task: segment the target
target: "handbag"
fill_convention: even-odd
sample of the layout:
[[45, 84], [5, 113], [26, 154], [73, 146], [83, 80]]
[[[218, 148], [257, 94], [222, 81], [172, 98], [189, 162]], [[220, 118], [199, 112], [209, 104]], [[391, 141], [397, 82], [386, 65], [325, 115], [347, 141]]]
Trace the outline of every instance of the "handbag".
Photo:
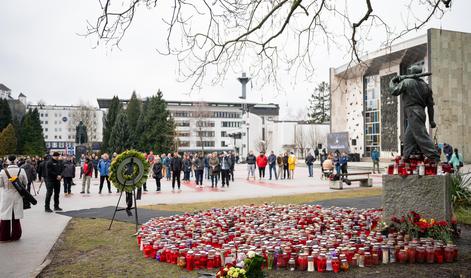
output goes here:
[[35, 205], [37, 204], [37, 200], [28, 192], [18, 178], [19, 174], [20, 174], [22, 169], [20, 167], [20, 169], [17, 176], [13, 178], [10, 175], [7, 169], [5, 168], [4, 170], [9, 180], [18, 192], [23, 199], [23, 209], [27, 209], [31, 208], [31, 204]]

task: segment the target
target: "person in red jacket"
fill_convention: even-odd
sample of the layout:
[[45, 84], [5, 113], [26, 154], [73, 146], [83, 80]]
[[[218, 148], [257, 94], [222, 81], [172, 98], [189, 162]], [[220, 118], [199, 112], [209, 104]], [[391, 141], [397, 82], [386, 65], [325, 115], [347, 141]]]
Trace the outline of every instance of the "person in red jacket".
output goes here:
[[259, 170], [259, 179], [261, 179], [265, 177], [265, 169], [268, 163], [268, 160], [266, 156], [265, 157], [265, 152], [262, 151], [256, 159], [257, 166]]
[[93, 169], [93, 165], [89, 158], [88, 157], [85, 159], [85, 163], [83, 167], [83, 174], [82, 187], [82, 191], [79, 193], [84, 194], [85, 192], [85, 187], [87, 190], [87, 194], [90, 194], [90, 185], [93, 172], [94, 168]]

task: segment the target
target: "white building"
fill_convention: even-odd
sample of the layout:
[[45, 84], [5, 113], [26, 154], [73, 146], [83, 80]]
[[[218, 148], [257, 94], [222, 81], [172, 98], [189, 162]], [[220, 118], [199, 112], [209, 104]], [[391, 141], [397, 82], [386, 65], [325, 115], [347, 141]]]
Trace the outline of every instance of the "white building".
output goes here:
[[99, 150], [103, 135], [103, 111], [97, 108], [80, 106], [68, 106], [46, 105], [29, 105], [27, 109], [32, 109], [37, 108], [40, 116], [40, 119], [47, 148], [49, 152], [56, 151], [64, 152], [66, 151], [70, 154], [75, 153], [76, 142], [75, 144], [76, 127], [82, 120], [87, 127], [88, 141], [93, 150]]

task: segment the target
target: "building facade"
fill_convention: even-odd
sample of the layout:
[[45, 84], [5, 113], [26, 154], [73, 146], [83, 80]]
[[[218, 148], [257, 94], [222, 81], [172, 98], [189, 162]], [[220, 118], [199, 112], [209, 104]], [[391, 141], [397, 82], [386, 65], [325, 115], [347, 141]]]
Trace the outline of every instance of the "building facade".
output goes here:
[[27, 97], [22, 93], [20, 93], [16, 99], [12, 97], [11, 93], [11, 89], [9, 88], [5, 85], [0, 83], [0, 99], [6, 99], [9, 105], [11, 112], [13, 121], [17, 122], [21, 122], [21, 120], [25, 114], [26, 113]]
[[[185, 152], [195, 152], [202, 151], [207, 152], [235, 151], [245, 156], [249, 150], [256, 150], [258, 145], [264, 142], [270, 135], [269, 127], [271, 122], [278, 119], [279, 113], [279, 106], [274, 104], [238, 103], [202, 101], [176, 101], [166, 100], [167, 107], [175, 121], [178, 151]], [[106, 113], [112, 99], [97, 99], [98, 105]], [[129, 100], [121, 100], [125, 108]]]
[[72, 154], [75, 154], [75, 147], [78, 145], [75, 143], [76, 127], [81, 120], [87, 128], [88, 142], [89, 140], [88, 147], [95, 151], [99, 150], [103, 135], [103, 111], [97, 108], [81, 106], [69, 106], [47, 105], [29, 105], [27, 109], [32, 109], [37, 108], [40, 116], [40, 119], [46, 145], [49, 152], [56, 151]]
[[462, 152], [466, 161], [471, 161], [471, 146], [468, 139], [471, 135], [471, 122], [466, 120], [471, 114], [471, 34], [459, 32], [435, 29], [429, 29], [425, 35], [371, 53], [361, 58], [364, 63], [351, 66], [346, 65], [330, 69], [331, 111], [331, 132], [348, 132], [351, 152], [359, 154], [364, 157], [368, 157], [374, 148], [380, 150], [382, 158], [390, 158], [401, 153], [401, 143], [405, 128], [407, 124], [404, 118], [401, 98], [392, 96], [389, 91], [389, 82], [394, 76], [406, 74], [407, 67], [415, 64], [423, 66], [425, 72], [431, 72], [433, 75], [424, 79], [431, 85], [435, 102], [435, 118], [438, 128], [429, 131], [438, 144], [448, 143], [457, 148]]

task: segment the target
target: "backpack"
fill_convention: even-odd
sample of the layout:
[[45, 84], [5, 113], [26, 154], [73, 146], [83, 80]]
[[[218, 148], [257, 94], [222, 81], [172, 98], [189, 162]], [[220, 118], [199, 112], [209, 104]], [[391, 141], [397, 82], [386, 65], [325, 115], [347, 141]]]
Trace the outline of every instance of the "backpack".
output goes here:
[[31, 204], [35, 205], [37, 204], [37, 200], [27, 191], [22, 183], [19, 178], [18, 178], [20, 174], [22, 169], [20, 168], [18, 173], [17, 176], [15, 176], [11, 177], [7, 169], [5, 167], [4, 171], [7, 176], [9, 180], [18, 192], [23, 198], [23, 209], [29, 209], [31, 208]]

